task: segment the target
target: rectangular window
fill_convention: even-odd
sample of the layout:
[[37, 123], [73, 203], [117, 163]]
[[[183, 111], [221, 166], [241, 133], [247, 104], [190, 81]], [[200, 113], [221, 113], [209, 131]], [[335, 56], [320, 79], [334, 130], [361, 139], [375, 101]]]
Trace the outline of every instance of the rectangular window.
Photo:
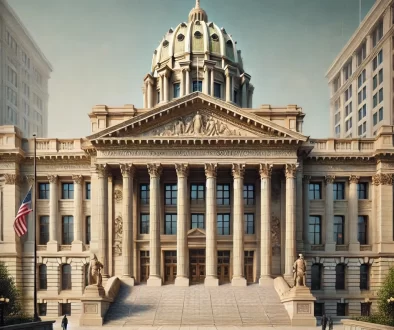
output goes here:
[[319, 216], [309, 216], [309, 220], [308, 239], [310, 244], [313, 245], [317, 245], [321, 244], [321, 217]]
[[165, 188], [165, 205], [177, 205], [177, 185], [175, 184], [166, 184], [164, 188]]
[[62, 199], [74, 199], [74, 184], [72, 183], [62, 183]]
[[372, 35], [373, 46], [374, 48], [381, 39], [382, 39], [383, 35], [383, 20], [379, 22], [372, 33]]
[[347, 311], [348, 307], [347, 309], [348, 304], [346, 303], [337, 303], [337, 316], [347, 316]]
[[202, 81], [193, 81], [193, 86], [192, 84], [193, 90], [193, 92], [198, 92], [196, 91], [202, 92]]
[[344, 245], [344, 217], [342, 216], [334, 216], [334, 238], [336, 242], [337, 245]]
[[352, 128], [352, 118], [349, 118], [345, 123], [346, 127], [346, 131], [347, 131]]
[[221, 98], [221, 84], [215, 82], [214, 85], [214, 97], [219, 98]]
[[8, 67], [8, 80], [11, 84], [17, 88], [18, 87], [17, 80], [17, 74], [9, 65]]
[[341, 112], [339, 112], [335, 114], [335, 124], [338, 124], [340, 122], [341, 118]]
[[230, 214], [217, 214], [217, 225], [218, 235], [230, 235]]
[[373, 78], [373, 90], [375, 90], [377, 88], [378, 84], [378, 78], [376, 74]]
[[61, 316], [65, 315], [70, 316], [71, 316], [71, 303], [61, 303]]
[[39, 183], [38, 188], [39, 186], [39, 199], [49, 199], [50, 184], [48, 183]]
[[364, 123], [358, 126], [358, 134], [359, 136], [363, 136], [363, 135], [366, 131], [366, 122], [364, 122]]
[[41, 245], [45, 245], [48, 243], [49, 239], [49, 216], [40, 216], [39, 220], [40, 222], [40, 229], [39, 244]]
[[379, 73], [378, 74], [379, 79], [379, 83], [380, 85], [383, 81], [383, 69], [380, 69]]
[[228, 184], [217, 184], [217, 205], [230, 205], [230, 185]]
[[378, 122], [377, 117], [378, 113], [374, 113], [373, 118], [373, 125], [375, 126], [377, 123]]
[[335, 132], [336, 136], [339, 136], [340, 134], [340, 125], [337, 125], [335, 128]]
[[234, 90], [233, 95], [233, 102], [236, 103], [238, 102], [238, 91], [236, 90]]
[[366, 79], [366, 70], [364, 69], [360, 75], [358, 77], [358, 88], [359, 88], [365, 83]]
[[377, 106], [378, 102], [378, 94], [377, 93], [373, 95], [373, 108], [375, 108]]
[[345, 107], [345, 117], [349, 116], [348, 115], [352, 113], [352, 101], [348, 103]]
[[205, 228], [204, 221], [204, 214], [191, 214], [191, 229], [196, 228], [204, 229]]
[[191, 184], [191, 190], [190, 188], [191, 198], [191, 204], [204, 204], [205, 202], [205, 186], [202, 184]]
[[173, 88], [174, 98], [176, 98], [180, 97], [180, 83], [174, 83]]
[[382, 87], [379, 91], [379, 92], [378, 96], [379, 94], [378, 100], [380, 104], [383, 100], [383, 89]]
[[168, 235], [176, 235], [177, 227], [177, 214], [171, 214], [167, 213], [166, 215], [165, 213], [165, 234]]
[[249, 234], [250, 235], [255, 233], [254, 224], [254, 214], [252, 213], [248, 213], [244, 214], [244, 226], [245, 234]]
[[316, 263], [311, 266], [311, 289], [314, 290], [321, 290], [322, 284], [322, 265], [318, 263]]
[[65, 245], [71, 245], [72, 241], [74, 240], [73, 233], [73, 216], [63, 216], [62, 219], [62, 244]]
[[345, 290], [345, 279], [346, 277], [345, 264], [341, 263], [339, 264], [337, 264], [335, 268], [335, 277], [336, 275], [335, 288], [337, 290]]
[[91, 198], [91, 182], [86, 182], [85, 185], [85, 196], [86, 200], [90, 200]]
[[314, 305], [314, 314], [315, 318], [317, 316], [323, 316], [325, 314], [324, 309], [324, 303], [319, 303], [315, 302]]
[[366, 104], [365, 104], [359, 109], [358, 114], [358, 119], [359, 121], [365, 117], [366, 115]]
[[383, 108], [380, 108], [379, 111], [379, 122], [383, 120]]
[[368, 199], [368, 183], [364, 182], [362, 182], [357, 184], [358, 198], [359, 199]]
[[141, 184], [140, 187], [140, 199], [141, 205], [149, 205], [150, 195], [150, 188], [149, 184]]
[[250, 184], [244, 184], [243, 191], [244, 205], [255, 205], [255, 189], [254, 185]]
[[149, 214], [140, 214], [140, 234], [149, 234]]
[[352, 60], [349, 60], [345, 65], [343, 69], [344, 79], [346, 82], [352, 74]]
[[47, 303], [38, 303], [38, 312], [39, 316], [46, 316], [47, 312]]
[[312, 182], [310, 183], [309, 184], [309, 199], [312, 200], [320, 200], [322, 196], [321, 195], [321, 183], [316, 183]]
[[349, 88], [345, 91], [345, 102], [349, 100], [352, 96], [352, 87], [350, 84]]
[[160, 91], [157, 91], [157, 103], [160, 103], [161, 99], [160, 98]]
[[363, 61], [366, 57], [366, 42], [364, 42], [358, 50], [357, 53], [357, 66], [360, 66]]
[[334, 77], [333, 86], [333, 91], [334, 93], [337, 92], [340, 86], [340, 75], [338, 75], [335, 79]]
[[91, 216], [86, 216], [85, 229], [85, 244], [88, 244], [89, 246], [91, 239]]
[[342, 182], [334, 182], [333, 186], [334, 196], [334, 200], [344, 200], [345, 198], [345, 184]]
[[367, 216], [358, 216], [358, 240], [362, 246], [368, 244], [367, 230], [368, 228], [368, 220]]
[[365, 303], [361, 303], [361, 316], [370, 316], [370, 311], [371, 303], [369, 302]]

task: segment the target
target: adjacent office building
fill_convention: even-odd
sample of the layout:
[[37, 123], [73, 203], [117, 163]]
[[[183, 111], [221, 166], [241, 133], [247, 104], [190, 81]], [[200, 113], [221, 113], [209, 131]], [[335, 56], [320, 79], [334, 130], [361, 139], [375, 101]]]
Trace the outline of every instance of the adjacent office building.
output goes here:
[[22, 132], [23, 136], [29, 137], [36, 133], [38, 137], [47, 137], [48, 127], [48, 81], [53, 68], [23, 24], [6, 0], [0, 0], [0, 118], [0, 125], [16, 125]]

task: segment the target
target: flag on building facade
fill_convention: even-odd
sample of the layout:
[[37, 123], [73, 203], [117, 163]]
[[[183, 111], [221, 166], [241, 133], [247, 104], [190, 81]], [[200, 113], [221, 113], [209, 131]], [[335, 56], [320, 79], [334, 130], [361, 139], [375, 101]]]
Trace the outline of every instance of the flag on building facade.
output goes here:
[[14, 229], [19, 238], [27, 233], [27, 226], [26, 217], [29, 213], [33, 211], [31, 206], [32, 202], [32, 188], [30, 188], [30, 189], [23, 201], [19, 209], [14, 222]]

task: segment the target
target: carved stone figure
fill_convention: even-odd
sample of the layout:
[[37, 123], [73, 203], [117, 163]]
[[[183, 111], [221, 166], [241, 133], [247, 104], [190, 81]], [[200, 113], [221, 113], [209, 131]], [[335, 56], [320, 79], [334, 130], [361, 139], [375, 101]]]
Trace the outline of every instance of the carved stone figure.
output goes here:
[[203, 125], [202, 117], [199, 112], [198, 110], [196, 114], [194, 117], [192, 123], [193, 121], [193, 126], [194, 134], [200, 134], [202, 133]]
[[294, 262], [293, 266], [293, 270], [294, 286], [306, 286], [306, 266], [303, 255], [299, 253], [299, 258]]
[[89, 267], [89, 273], [88, 284], [91, 285], [102, 286], [102, 279], [101, 270], [103, 266], [98, 260], [95, 254], [94, 254], [90, 262]]

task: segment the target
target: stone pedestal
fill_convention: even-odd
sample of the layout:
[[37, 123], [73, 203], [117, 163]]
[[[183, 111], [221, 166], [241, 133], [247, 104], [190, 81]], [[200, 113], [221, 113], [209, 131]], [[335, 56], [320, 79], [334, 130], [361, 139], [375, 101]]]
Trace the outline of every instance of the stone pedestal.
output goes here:
[[208, 276], [210, 277], [207, 276], [204, 281], [204, 285], [210, 287], [212, 287], [219, 286], [219, 282], [218, 278], [212, 277], [214, 276]]
[[152, 276], [152, 275], [148, 278], [147, 283], [147, 285], [150, 286], [159, 287], [157, 286], [162, 286], [162, 279], [160, 277]]
[[59, 250], [59, 246], [57, 241], [49, 241], [47, 244], [47, 252], [58, 252]]
[[112, 299], [106, 297], [104, 288], [101, 286], [91, 285], [86, 287], [84, 295], [81, 299], [82, 307], [80, 321], [80, 326], [102, 326], [104, 322], [104, 318], [107, 311], [112, 301]]
[[71, 251], [74, 252], [83, 252], [83, 245], [82, 241], [73, 241], [71, 247]]
[[185, 277], [176, 277], [175, 282], [175, 286], [186, 287], [190, 286], [189, 285], [189, 278]]
[[281, 301], [286, 309], [290, 317], [292, 326], [316, 326], [316, 319], [314, 315], [314, 302], [316, 299], [311, 293], [309, 288], [304, 286], [300, 286], [298, 287], [294, 287], [283, 296], [282, 295]]
[[233, 285], [231, 286], [241, 287], [245, 287], [247, 286], [247, 282], [245, 278], [244, 277], [240, 277], [238, 278], [232, 278], [231, 284]]

